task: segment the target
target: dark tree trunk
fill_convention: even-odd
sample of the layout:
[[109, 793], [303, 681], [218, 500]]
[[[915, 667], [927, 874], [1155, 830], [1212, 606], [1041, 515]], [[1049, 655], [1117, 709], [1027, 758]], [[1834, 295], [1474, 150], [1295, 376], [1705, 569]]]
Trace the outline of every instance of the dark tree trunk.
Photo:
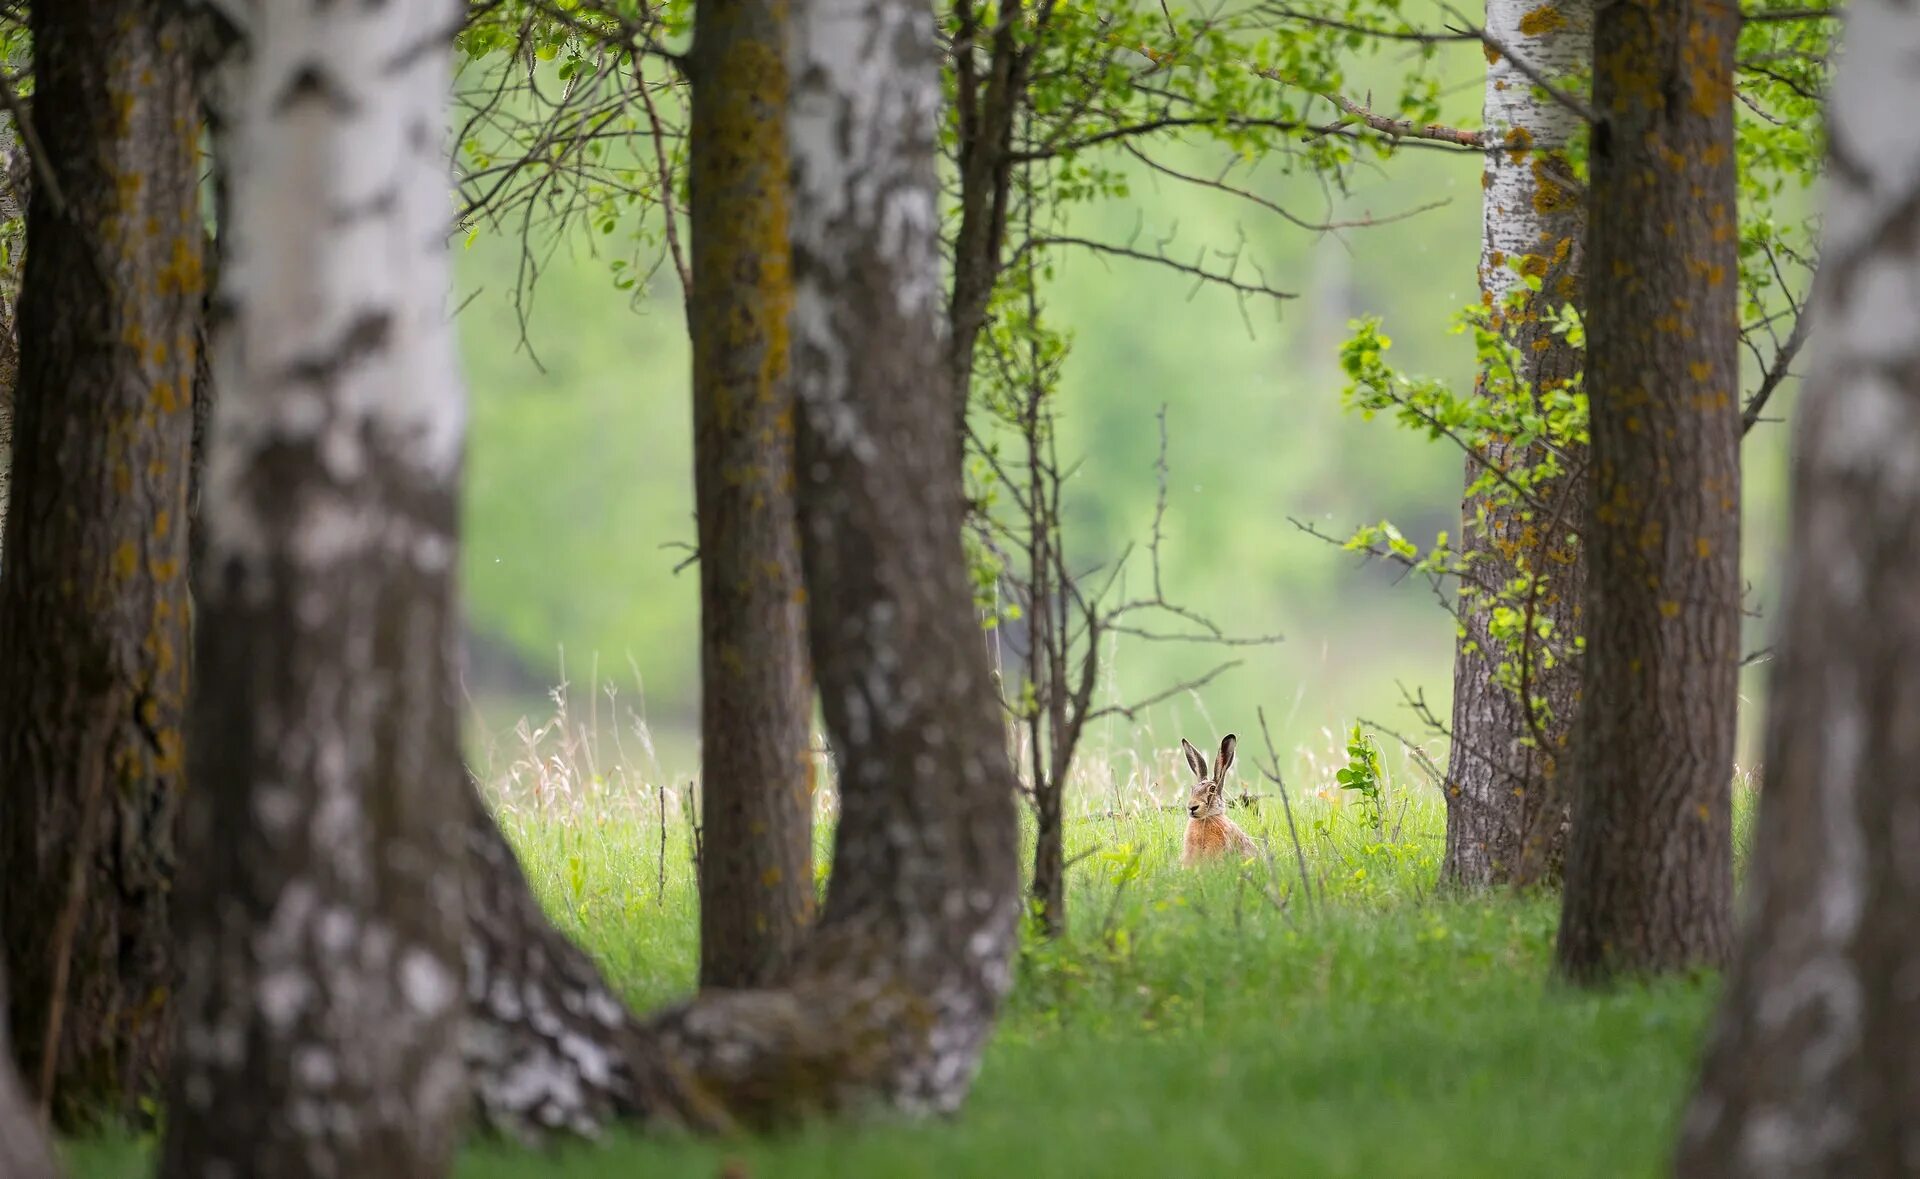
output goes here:
[[56, 1119], [67, 1126], [104, 1112], [134, 1113], [160, 1064], [167, 1033], [162, 1016], [171, 978], [167, 896], [173, 857], [173, 816], [182, 785], [188, 642], [186, 506], [201, 270], [194, 95], [177, 6], [156, 0], [33, 6], [37, 126], [59, 184], [32, 199], [22, 302], [13, 495], [0, 594], [0, 875], [14, 1038], [30, 1085], [51, 1084]]
[[1595, 106], [1603, 121], [1593, 133], [1588, 245], [1587, 381], [1591, 408], [1592, 501], [1583, 534], [1589, 559], [1583, 687], [1571, 770], [1576, 798], [1557, 951], [1558, 972], [1579, 983], [1725, 963], [1731, 940], [1730, 784], [1735, 730], [1739, 623], [1739, 511], [1736, 209], [1731, 76], [1740, 15], [1730, 0], [1635, 0], [1599, 8], [1595, 28]]
[[[19, 372], [19, 345], [17, 313], [24, 234], [8, 234], [5, 244], [9, 251], [5, 267], [0, 269], [0, 538], [4, 533], [10, 490], [14, 400]], [[15, 176], [25, 178], [27, 159], [11, 117], [0, 117], [0, 222], [24, 219], [26, 187], [24, 179], [16, 183]]]
[[[1528, 644], [1525, 698], [1496, 674], [1502, 662], [1521, 662], [1493, 633], [1494, 591], [1531, 572], [1545, 575], [1532, 609], [1553, 628], [1552, 647], [1570, 654], [1579, 625], [1584, 565], [1575, 533], [1583, 525], [1586, 473], [1578, 453], [1563, 457], [1569, 473], [1531, 504], [1501, 503], [1499, 492], [1465, 498], [1460, 543], [1470, 571], [1459, 604], [1446, 798], [1448, 810], [1442, 882], [1468, 888], [1557, 879], [1563, 858], [1568, 802], [1559, 774], [1578, 699], [1578, 665]], [[1509, 51], [1489, 55], [1484, 106], [1487, 135], [1509, 144], [1541, 144], [1532, 150], [1492, 151], [1486, 154], [1480, 286], [1496, 322], [1524, 358], [1511, 396], [1536, 396], [1578, 377], [1582, 358], [1551, 326], [1560, 309], [1580, 301], [1582, 220], [1564, 145], [1582, 132], [1578, 116], [1528, 82], [1509, 56], [1516, 53], [1557, 79], [1589, 61], [1592, 7], [1584, 0], [1562, 0], [1548, 11], [1529, 0], [1491, 0], [1486, 27]], [[1547, 457], [1543, 447], [1517, 451], [1507, 439], [1491, 438], [1465, 468], [1469, 489], [1492, 468], [1533, 467]], [[1523, 288], [1522, 274], [1540, 277], [1543, 285], [1515, 309], [1507, 300]], [[1509, 378], [1502, 372], [1481, 374], [1482, 391]]]
[[52, 1150], [40, 1118], [32, 1106], [16, 1069], [4, 1015], [9, 1007], [4, 969], [0, 966], [0, 1175], [10, 1179], [54, 1179], [56, 1172]]
[[792, 281], [788, 241], [788, 155], [784, 133], [788, 0], [700, 0], [689, 68], [692, 84], [690, 165], [692, 281], [689, 309], [694, 361], [695, 466], [702, 610], [702, 860], [700, 868], [700, 982], [706, 987], [746, 987], [777, 983], [814, 914], [816, 897], [812, 866], [811, 683], [794, 493], [795, 408], [788, 370]]
[[[304, 0], [264, 0], [242, 16], [243, 47], [218, 86], [219, 144], [230, 187], [212, 370], [223, 393], [210, 440], [194, 727], [195, 789], [186, 804], [180, 898], [182, 981], [162, 1174], [431, 1176], [449, 1166], [466, 1097], [461, 1055], [464, 906], [463, 801], [455, 688], [457, 493], [466, 412], [446, 310], [448, 189], [443, 140], [452, 3], [339, 6]], [[368, 45], [392, 47], [378, 64], [365, 59]]]
[[1909, 113], [1920, 100], [1920, 16], [1902, 2], [1860, 0], [1848, 8], [1844, 70], [1837, 73], [1830, 109], [1830, 191], [1816, 307], [1829, 344], [1805, 391], [1795, 449], [1789, 579], [1771, 679], [1764, 788], [1745, 906], [1747, 919], [1696, 1095], [1683, 1125], [1676, 1171], [1698, 1179], [1911, 1176], [1920, 1167], [1920, 943], [1920, 777], [1920, 496], [1920, 227], [1920, 186], [1911, 167], [1920, 139]]
[[956, 82], [957, 160], [960, 198], [948, 303], [948, 329], [945, 342], [948, 378], [956, 409], [956, 446], [964, 449], [975, 349], [1002, 271], [1013, 170], [1013, 133], [1015, 118], [1024, 101], [1033, 42], [1022, 47], [1019, 29], [1025, 6], [1015, 0], [999, 7], [997, 21], [989, 31], [980, 23], [987, 10], [975, 0], [958, 0], [953, 7], [957, 25], [952, 54]]
[[1036, 835], [1031, 896], [1041, 931], [1048, 937], [1059, 938], [1067, 932], [1067, 917], [1065, 894], [1066, 863], [1064, 853], [1064, 783], [1056, 778], [1036, 784], [1035, 801]]
[[[795, 149], [795, 382], [800, 410], [797, 472], [811, 644], [843, 795], [828, 902], [779, 989], [711, 990], [628, 1031], [579, 953], [555, 949], [497, 832], [475, 825], [477, 946], [469, 944], [469, 987], [477, 1016], [469, 1057], [489, 1120], [515, 1130], [593, 1126], [613, 1112], [706, 1126], [780, 1123], [802, 1113], [878, 1105], [909, 1112], [952, 1111], [965, 1097], [1010, 977], [1019, 902], [1016, 788], [961, 550], [959, 455], [942, 350], [934, 151], [940, 75], [931, 12], [910, 0], [814, 0], [796, 12], [789, 133]], [[548, 1018], [549, 1029], [577, 1026], [583, 1034], [542, 1045], [522, 985], [532, 979], [545, 1007], [604, 1014], [606, 1033]], [[531, 1117], [517, 1095], [545, 1086]], [[519, 1055], [532, 1062], [517, 1078], [508, 1063]]]
[[942, 356], [935, 161], [940, 59], [931, 11], [912, 0], [814, 0], [796, 13], [791, 136], [795, 151], [795, 376], [801, 411], [798, 464], [811, 645], [843, 794], [831, 885], [821, 922], [799, 953], [791, 982], [780, 991], [718, 993], [657, 1017], [649, 1031], [736, 1115], [750, 1121], [876, 1102], [904, 1111], [952, 1111], [965, 1097], [1009, 979], [1020, 899], [1015, 784], [972, 602], [961, 543], [959, 450]]

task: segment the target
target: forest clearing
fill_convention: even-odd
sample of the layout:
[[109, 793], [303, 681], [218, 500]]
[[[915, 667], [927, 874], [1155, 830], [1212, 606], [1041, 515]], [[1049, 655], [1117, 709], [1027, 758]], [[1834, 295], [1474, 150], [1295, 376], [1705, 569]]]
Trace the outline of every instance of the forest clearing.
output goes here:
[[[1444, 809], [1414, 759], [1390, 754], [1384, 830], [1332, 780], [1347, 754], [1334, 733], [1319, 750], [1295, 750], [1287, 768], [1312, 898], [1302, 886], [1278, 799], [1232, 809], [1274, 861], [1181, 869], [1179, 794], [1153, 795], [1149, 775], [1184, 784], [1165, 749], [1154, 764], [1119, 756], [1133, 780], [1090, 771], [1072, 786], [1085, 811], [1068, 824], [1069, 904], [1081, 917], [1064, 941], [1024, 940], [1016, 985], [963, 1120], [922, 1126], [812, 1126], [764, 1141], [723, 1142], [617, 1135], [610, 1144], [537, 1155], [496, 1147], [469, 1148], [455, 1170], [461, 1176], [717, 1175], [910, 1176], [1253, 1174], [1348, 1176], [1556, 1175], [1625, 1177], [1662, 1174], [1674, 1120], [1716, 987], [1702, 976], [1596, 994], [1546, 986], [1556, 915], [1550, 897], [1436, 898], [1432, 885], [1444, 839]], [[698, 945], [691, 833], [676, 796], [666, 799], [666, 872], [660, 872], [661, 812], [642, 783], [650, 770], [638, 741], [628, 748], [634, 763], [591, 769], [581, 756], [592, 721], [553, 716], [532, 742], [496, 750], [492, 768], [505, 798], [503, 821], [555, 921], [594, 953], [630, 1005], [647, 1010], [688, 992]], [[123, 1179], [147, 1173], [151, 1144], [114, 1137], [72, 1151], [74, 1174]], [[1751, 793], [1739, 790], [1743, 843]]]

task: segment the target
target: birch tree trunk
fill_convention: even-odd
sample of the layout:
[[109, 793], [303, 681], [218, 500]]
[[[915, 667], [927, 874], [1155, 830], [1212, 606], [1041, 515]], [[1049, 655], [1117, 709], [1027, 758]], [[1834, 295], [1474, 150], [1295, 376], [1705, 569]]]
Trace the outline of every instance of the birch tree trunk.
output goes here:
[[429, 1176], [448, 1167], [466, 1097], [460, 1054], [465, 809], [455, 700], [457, 497], [466, 416], [446, 304], [449, 189], [443, 135], [455, 3], [341, 5], [322, 0], [260, 0], [226, 8], [242, 42], [213, 93], [229, 195], [213, 335], [219, 398], [210, 445], [194, 735], [195, 788], [187, 803], [180, 891], [183, 964], [175, 1067], [161, 1170], [164, 1175]]
[[811, 724], [813, 702], [795, 502], [795, 409], [789, 375], [788, 322], [793, 297], [788, 234], [788, 153], [784, 134], [788, 0], [700, 0], [688, 69], [692, 85], [690, 147], [692, 281], [689, 308], [694, 360], [695, 461], [702, 627], [702, 812], [705, 826], [700, 869], [700, 978], [702, 986], [743, 987], [777, 982], [814, 914]]
[[[1548, 511], [1470, 493], [1462, 502], [1461, 552], [1470, 566], [1459, 604], [1449, 761], [1446, 778], [1447, 832], [1442, 881], [1470, 888], [1557, 877], [1563, 853], [1568, 803], [1558, 772], [1578, 699], [1578, 665], [1564, 660], [1529, 676], [1526, 702], [1495, 677], [1501, 661], [1515, 658], [1492, 634], [1493, 591], [1530, 572], [1545, 576], [1534, 606], [1566, 649], [1579, 631], [1584, 565], [1575, 534], [1583, 522], [1586, 479], [1583, 454], [1568, 454], [1566, 476], [1541, 496]], [[1566, 148], [1586, 131], [1579, 115], [1532, 84], [1510, 55], [1518, 55], [1543, 77], [1562, 81], [1589, 60], [1592, 42], [1591, 0], [1488, 0], [1486, 32], [1505, 50], [1488, 49], [1484, 105], [1483, 235], [1479, 272], [1483, 301], [1525, 362], [1514, 376], [1526, 395], [1541, 394], [1579, 376], [1582, 358], [1551, 326], [1563, 307], [1580, 303], [1583, 212], [1574, 187]], [[1530, 466], [1545, 457], [1543, 448], [1518, 449], [1507, 438], [1491, 437], [1465, 467], [1469, 489], [1491, 467]], [[1525, 288], [1523, 276], [1541, 277], [1542, 287], [1516, 308], [1508, 300]], [[1529, 649], [1529, 662], [1545, 664]], [[1480, 375], [1484, 393], [1491, 374]]]
[[1911, 983], [1920, 973], [1920, 777], [1920, 604], [1913, 591], [1920, 574], [1920, 166], [1920, 13], [1894, 0], [1861, 0], [1848, 8], [1844, 70], [1837, 72], [1829, 110], [1830, 183], [1817, 303], [1819, 354], [1802, 403], [1794, 464], [1791, 561], [1770, 692], [1765, 777], [1742, 939], [1679, 1145], [1678, 1173], [1701, 1177], [1906, 1176], [1920, 1169], [1920, 996]]
[[959, 449], [942, 354], [935, 151], [940, 82], [933, 12], [914, 0], [810, 0], [796, 11], [789, 132], [794, 155], [795, 371], [800, 408], [800, 513], [811, 644], [829, 732], [843, 773], [833, 875], [822, 920], [800, 951], [791, 983], [780, 991], [720, 992], [656, 1017], [648, 1032], [737, 1118], [768, 1123], [804, 1110], [879, 1104], [907, 1112], [952, 1111], [964, 1100], [1008, 984], [1019, 905], [1015, 781], [972, 605], [961, 543]]
[[834, 872], [819, 936], [808, 947], [811, 987], [838, 1005], [854, 1045], [880, 1046], [862, 1033], [880, 1019], [891, 1033], [878, 1087], [897, 1107], [954, 1110], [965, 1095], [1010, 979], [1019, 901], [1016, 783], [971, 593], [963, 548], [959, 429], [943, 368], [936, 151], [941, 85], [935, 14], [917, 0], [811, 0], [798, 23], [790, 127], [795, 156], [796, 364], [800, 402], [801, 515], [814, 653], [827, 723], [842, 770]]
[[814, 666], [841, 775], [841, 810], [826, 909], [783, 992], [721, 994], [659, 1016], [650, 1029], [737, 1118], [771, 1122], [803, 1109], [883, 1104], [908, 1112], [952, 1111], [965, 1097], [1009, 981], [1021, 895], [1014, 781], [960, 548], [960, 452], [943, 354], [935, 150], [941, 88], [933, 12], [915, 0], [808, 0], [797, 12], [791, 60], [795, 377], [800, 406], [801, 535]]
[[1587, 259], [1593, 276], [1586, 323], [1593, 484], [1583, 537], [1589, 563], [1585, 651], [1572, 768], [1575, 802], [1557, 951], [1558, 972], [1579, 983], [1723, 964], [1731, 944], [1731, 780], [1736, 711], [1739, 620], [1739, 440], [1735, 184], [1731, 82], [1740, 15], [1731, 0], [1627, 0], [1596, 9], [1595, 106], [1601, 121], [1593, 135]]
[[37, 125], [56, 184], [32, 198], [18, 328], [22, 343], [15, 410], [13, 484], [0, 595], [0, 881], [13, 1039], [29, 1083], [67, 1126], [104, 1114], [135, 1116], [163, 1059], [172, 949], [168, 917], [175, 805], [183, 786], [188, 630], [186, 503], [191, 431], [190, 394], [201, 298], [197, 120], [182, 18], [165, 0], [103, 0], [86, 4], [37, 4], [32, 9]]

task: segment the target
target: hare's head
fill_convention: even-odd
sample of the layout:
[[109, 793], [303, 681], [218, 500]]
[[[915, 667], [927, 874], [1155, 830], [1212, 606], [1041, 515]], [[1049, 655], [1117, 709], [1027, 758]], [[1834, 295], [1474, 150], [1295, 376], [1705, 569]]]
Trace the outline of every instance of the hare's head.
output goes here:
[[1220, 816], [1225, 814], [1224, 781], [1233, 762], [1237, 741], [1232, 733], [1222, 739], [1217, 760], [1210, 773], [1204, 756], [1183, 737], [1181, 745], [1187, 761], [1198, 779], [1189, 800], [1188, 809], [1191, 818], [1200, 819]]

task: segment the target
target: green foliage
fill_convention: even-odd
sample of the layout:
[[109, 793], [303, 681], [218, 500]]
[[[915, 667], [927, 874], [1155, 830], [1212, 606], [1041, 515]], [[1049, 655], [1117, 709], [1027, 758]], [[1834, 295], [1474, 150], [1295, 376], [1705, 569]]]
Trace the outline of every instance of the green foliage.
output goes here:
[[[1455, 549], [1443, 530], [1424, 551], [1388, 521], [1358, 527], [1344, 542], [1347, 549], [1382, 556], [1426, 577], [1458, 582], [1459, 610], [1478, 609], [1487, 617], [1489, 636], [1497, 644], [1496, 680], [1525, 701], [1542, 723], [1548, 718], [1547, 701], [1520, 688], [1580, 649], [1581, 636], [1556, 634], [1552, 620], [1535, 605], [1546, 591], [1552, 563], [1577, 549], [1577, 521], [1566, 518], [1558, 488], [1569, 473], [1568, 455], [1584, 450], [1587, 440], [1587, 398], [1578, 378], [1543, 389], [1524, 381], [1524, 361], [1513, 339], [1494, 325], [1494, 308], [1474, 303], [1457, 314], [1454, 332], [1471, 336], [1479, 379], [1467, 392], [1448, 381], [1409, 375], [1392, 367], [1385, 357], [1392, 344], [1375, 317], [1355, 322], [1340, 354], [1347, 379], [1343, 403], [1366, 419], [1382, 412], [1431, 440], [1445, 440], [1480, 460], [1466, 493], [1480, 535], [1498, 535], [1490, 523], [1496, 515], [1512, 523], [1500, 532], [1518, 531], [1519, 537], [1502, 556], [1511, 575], [1489, 578], [1482, 554]], [[1559, 307], [1550, 328], [1574, 349], [1584, 349], [1584, 330], [1576, 308]], [[1502, 310], [1518, 316], [1538, 292], [1540, 278], [1526, 273]]]
[[[1524, 542], [1497, 538], [1510, 575], [1481, 576], [1442, 531], [1424, 551], [1387, 521], [1358, 528], [1347, 538], [1346, 548], [1388, 558], [1432, 579], [1457, 581], [1459, 611], [1479, 611], [1498, 653], [1496, 678], [1544, 723], [1547, 702], [1523, 689], [1561, 661], [1578, 657], [1582, 636], [1555, 634], [1552, 622], [1532, 606], [1546, 591], [1549, 562], [1571, 560], [1578, 547], [1577, 520], [1567, 519], [1551, 489], [1570, 473], [1564, 456], [1586, 442], [1586, 393], [1578, 380], [1548, 388], [1531, 387], [1517, 350], [1486, 306], [1468, 306], [1454, 328], [1471, 336], [1477, 383], [1466, 393], [1446, 381], [1410, 376], [1391, 367], [1384, 356], [1391, 343], [1375, 317], [1357, 321], [1340, 354], [1348, 382], [1342, 403], [1367, 419], [1384, 411], [1403, 427], [1482, 459], [1466, 493], [1478, 535], [1502, 538], [1504, 531], [1488, 529], [1490, 513], [1516, 521]], [[1803, 194], [1824, 165], [1820, 107], [1836, 25], [1832, 19], [1745, 22], [1741, 35], [1736, 140], [1740, 193], [1740, 278], [1749, 347], [1763, 366], [1783, 367], [1791, 359], [1792, 312], [1810, 282], [1817, 228]], [[1505, 310], [1516, 321], [1542, 287], [1542, 279], [1511, 260], [1522, 281]], [[1562, 307], [1552, 329], [1577, 350], [1585, 347], [1577, 310]], [[1585, 143], [1569, 144], [1575, 175], [1584, 175]], [[1561, 80], [1576, 93], [1585, 89], [1585, 76]], [[1779, 0], [1768, 0], [1759, 10], [1791, 8]]]
[[1356, 723], [1351, 727], [1345, 747], [1349, 763], [1336, 772], [1336, 781], [1341, 789], [1350, 792], [1359, 800], [1360, 819], [1377, 834], [1384, 834], [1386, 822], [1386, 774], [1376, 742]]

